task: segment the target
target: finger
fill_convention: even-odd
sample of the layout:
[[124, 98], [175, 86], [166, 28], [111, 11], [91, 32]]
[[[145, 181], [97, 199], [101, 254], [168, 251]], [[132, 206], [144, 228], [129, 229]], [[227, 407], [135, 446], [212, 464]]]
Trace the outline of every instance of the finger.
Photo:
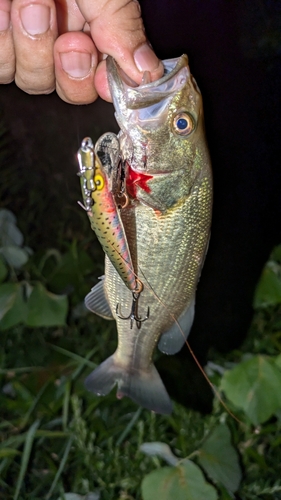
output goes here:
[[99, 64], [96, 71], [95, 76], [94, 82], [96, 90], [100, 97], [104, 100], [109, 101], [107, 102], [112, 102], [111, 92], [110, 91], [107, 76], [106, 63], [105, 59], [99, 63]]
[[15, 57], [10, 18], [11, 4], [11, 0], [0, 0], [0, 83], [4, 84], [9, 83], [14, 80], [15, 68]]
[[11, 18], [13, 30], [13, 35], [16, 58], [16, 66], [15, 81], [18, 86], [27, 93], [34, 94], [49, 93], [54, 90], [55, 86], [53, 51], [54, 41], [57, 35], [56, 9], [53, 0], [33, 0], [32, 4], [29, 0], [12, 0]]
[[91, 34], [96, 46], [101, 53], [108, 54], [114, 57], [125, 73], [133, 80], [140, 84], [144, 71], [150, 71], [152, 80], [157, 79], [163, 75], [163, 66], [161, 62], [157, 57], [147, 41], [143, 24], [139, 3], [135, 0], [90, 0], [76, 0], [81, 11], [91, 28]]
[[75, 0], [56, 0], [57, 19], [58, 27], [58, 31], [60, 35], [69, 31], [78, 31], [83, 30], [84, 24], [85, 24], [85, 20]]
[[71, 32], [61, 35], [56, 41], [54, 51], [55, 70], [56, 80], [56, 87], [58, 95], [65, 101], [72, 104], [87, 104], [94, 101], [97, 97], [97, 93], [94, 86], [94, 80], [95, 72], [98, 62], [98, 54], [95, 46], [89, 36], [81, 32]]

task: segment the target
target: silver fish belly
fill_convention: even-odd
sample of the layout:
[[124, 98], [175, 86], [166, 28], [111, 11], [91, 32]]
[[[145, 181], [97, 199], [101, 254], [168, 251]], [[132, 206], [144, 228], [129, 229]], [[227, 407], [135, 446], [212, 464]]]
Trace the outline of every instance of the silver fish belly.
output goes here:
[[124, 320], [120, 315], [129, 316], [132, 305], [132, 293], [125, 284], [111, 261], [106, 256], [104, 281], [91, 291], [91, 310], [99, 314], [101, 302], [107, 305], [117, 323], [118, 335], [117, 351], [86, 378], [86, 387], [95, 394], [105, 395], [117, 384], [117, 397], [127, 396], [142, 406], [159, 413], [168, 414], [172, 411], [172, 404], [152, 359], [154, 350], [157, 345], [163, 353], [172, 354], [178, 352], [184, 344], [193, 322], [196, 290], [208, 245], [210, 230], [212, 202], [212, 182], [210, 161], [204, 133], [203, 112], [201, 94], [189, 70], [187, 55], [180, 58], [164, 61], [165, 73], [160, 80], [134, 88], [127, 86], [120, 77], [117, 65], [111, 57], [107, 59], [108, 77], [117, 119], [121, 129], [119, 136], [121, 160], [126, 167], [126, 189], [130, 202], [120, 212], [135, 272], [143, 287], [137, 301], [139, 318], [147, 320], [141, 323]]

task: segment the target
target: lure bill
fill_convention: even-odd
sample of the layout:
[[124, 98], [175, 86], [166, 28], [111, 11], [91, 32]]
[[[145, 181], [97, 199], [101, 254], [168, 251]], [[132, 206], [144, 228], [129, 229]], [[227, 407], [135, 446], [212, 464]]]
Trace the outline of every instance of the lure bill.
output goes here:
[[153, 353], [156, 346], [166, 354], [174, 354], [182, 348], [190, 331], [194, 317], [195, 295], [209, 240], [212, 205], [212, 180], [209, 154], [204, 133], [203, 111], [201, 94], [189, 70], [187, 55], [179, 58], [163, 61], [165, 72], [162, 78], [152, 83], [147, 76], [139, 87], [130, 87], [123, 81], [116, 63], [111, 57], [107, 57], [107, 72], [117, 121], [121, 130], [118, 136], [106, 133], [85, 156], [83, 142], [78, 154], [84, 206], [94, 230], [105, 251], [105, 276], [85, 298], [86, 306], [93, 312], [108, 319], [116, 319], [118, 334], [118, 346], [115, 352], [88, 376], [85, 382], [87, 388], [96, 394], [105, 395], [117, 384], [117, 397], [127, 396], [143, 407], [165, 415], [172, 411], [172, 404], [161, 379], [153, 363]]

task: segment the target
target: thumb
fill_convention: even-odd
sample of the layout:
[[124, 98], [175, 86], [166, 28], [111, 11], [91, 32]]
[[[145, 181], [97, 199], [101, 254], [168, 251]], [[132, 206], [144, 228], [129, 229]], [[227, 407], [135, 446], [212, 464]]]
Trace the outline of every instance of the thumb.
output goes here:
[[96, 46], [101, 53], [110, 55], [114, 58], [125, 73], [133, 80], [137, 83], [141, 83], [142, 76], [144, 71], [150, 71], [152, 80], [160, 78], [163, 74], [163, 66], [161, 62], [157, 57], [147, 40], [141, 14], [140, 6], [137, 0], [76, 0], [80, 10], [90, 27], [91, 35]]

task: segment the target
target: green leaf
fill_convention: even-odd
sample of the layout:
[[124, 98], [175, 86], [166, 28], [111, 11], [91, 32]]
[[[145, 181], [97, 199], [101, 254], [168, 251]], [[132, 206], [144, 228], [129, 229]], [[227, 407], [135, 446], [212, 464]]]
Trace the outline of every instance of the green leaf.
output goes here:
[[3, 320], [2, 319], [5, 315], [13, 306], [17, 292], [18, 286], [18, 284], [14, 283], [6, 283], [0, 285], [0, 320]]
[[97, 364], [92, 362], [92, 361], [86, 359], [86, 358], [79, 355], [73, 352], [72, 352], [60, 347], [53, 344], [50, 344], [50, 348], [70, 358], [79, 363], [79, 364], [84, 366], [84, 365], [88, 366], [93, 369], [97, 368]]
[[[9, 302], [9, 308], [3, 316], [0, 322], [0, 330], [5, 330], [14, 326], [20, 323], [24, 323], [26, 319], [27, 315], [27, 303], [24, 297], [24, 285], [21, 283], [17, 283], [15, 284], [5, 284], [11, 287], [11, 294]], [[0, 298], [1, 296], [1, 289], [5, 285], [0, 286]]]
[[6, 209], [0, 209], [0, 236], [1, 246], [21, 246], [23, 243], [23, 236], [21, 232], [16, 225], [16, 218], [12, 212]]
[[7, 275], [8, 271], [7, 267], [4, 261], [0, 255], [0, 283], [4, 281]]
[[77, 244], [74, 242], [68, 252], [62, 256], [58, 262], [56, 268], [48, 279], [48, 287], [52, 289], [56, 293], [60, 293], [64, 290], [74, 288], [75, 290], [85, 284], [85, 276], [93, 270], [94, 264], [90, 258], [84, 250], [80, 248], [77, 248]]
[[281, 370], [281, 354], [279, 354], [275, 359], [275, 363], [280, 370]]
[[12, 223], [16, 224], [16, 218], [14, 214], [10, 210], [4, 208], [0, 209], [0, 227], [2, 230], [5, 222]]
[[24, 447], [21, 464], [19, 475], [16, 485], [16, 488], [13, 500], [17, 500], [19, 496], [20, 492], [24, 479], [28, 464], [30, 457], [34, 439], [36, 431], [41, 421], [37, 420], [36, 420], [30, 428], [26, 435], [25, 445]]
[[224, 486], [220, 484], [219, 487], [219, 491], [220, 495], [219, 496], [220, 500], [235, 500], [236, 496], [235, 498], [234, 494], [227, 490]]
[[267, 265], [264, 269], [255, 291], [253, 305], [255, 309], [262, 307], [267, 307], [272, 305], [281, 304], [281, 279], [271, 267]]
[[277, 245], [279, 246], [274, 247], [270, 256], [270, 260], [273, 260], [279, 262], [277, 263], [281, 263], [281, 245]]
[[138, 419], [142, 411], [142, 409], [140, 406], [135, 413], [133, 415], [131, 419], [126, 426], [124, 430], [121, 434], [116, 442], [116, 447], [118, 447], [121, 445], [128, 435]]
[[16, 455], [20, 455], [20, 452], [12, 448], [2, 448], [0, 451], [0, 458], [10, 457], [14, 457]]
[[[64, 494], [64, 500], [99, 500], [100, 498], [100, 494], [98, 493], [89, 492], [87, 495], [81, 495], [74, 493], [69, 492]], [[60, 497], [56, 500], [61, 500], [61, 497]]]
[[281, 408], [281, 370], [272, 362], [271, 362], [264, 356], [259, 355], [241, 363], [231, 370], [226, 372], [223, 376], [221, 382], [221, 387], [230, 401], [245, 412], [254, 425], [264, 422], [274, 414], [276, 410]]
[[71, 447], [73, 439], [73, 437], [70, 437], [66, 445], [61, 462], [60, 463], [54, 479], [48, 492], [46, 496], [48, 500], [51, 496], [57, 484], [66, 464]]
[[140, 450], [144, 453], [150, 456], [157, 456], [163, 459], [170, 465], [175, 465], [177, 464], [179, 460], [172, 452], [170, 446], [165, 443], [159, 442], [146, 442], [148, 443], [144, 443], [140, 446]]
[[6, 246], [1, 248], [1, 253], [9, 265], [16, 268], [21, 268], [28, 260], [29, 256], [26, 250], [23, 249], [16, 246]]
[[178, 500], [217, 500], [218, 496], [215, 488], [206, 482], [202, 472], [199, 467], [192, 462], [188, 460], [182, 464], [175, 467], [163, 467], [152, 472], [143, 479], [141, 487], [142, 495], [143, 500], [153, 500], [158, 499], [165, 500], [169, 500], [173, 499]]
[[68, 303], [66, 295], [56, 295], [47, 291], [41, 283], [37, 283], [33, 289], [28, 302], [28, 313], [26, 322], [27, 326], [34, 327], [45, 327], [65, 325], [67, 312], [68, 312]]
[[241, 472], [238, 459], [238, 454], [231, 444], [231, 435], [229, 429], [226, 425], [222, 424], [217, 427], [214, 430], [209, 437], [208, 437], [199, 451], [199, 462], [208, 475], [213, 481], [221, 483], [226, 487], [228, 491], [233, 492], [237, 491], [241, 480]]

